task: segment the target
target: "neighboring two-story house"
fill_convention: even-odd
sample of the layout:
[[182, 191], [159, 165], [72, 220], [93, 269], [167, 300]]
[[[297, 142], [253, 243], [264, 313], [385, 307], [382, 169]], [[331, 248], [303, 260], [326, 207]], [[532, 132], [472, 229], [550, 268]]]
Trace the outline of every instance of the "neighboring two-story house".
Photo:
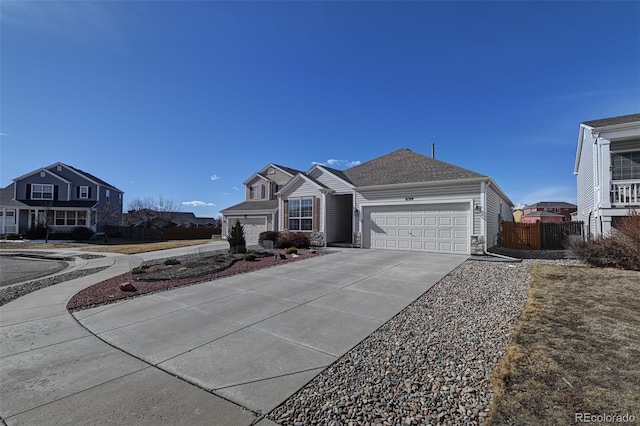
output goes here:
[[348, 244], [355, 247], [393, 249], [465, 254], [480, 252], [497, 244], [501, 220], [511, 221], [513, 204], [492, 178], [404, 149], [400, 149], [343, 171], [317, 164], [306, 172], [270, 164], [245, 181], [246, 201], [223, 210], [223, 235], [227, 235], [237, 219], [244, 225], [247, 244], [257, 244], [259, 232], [269, 230], [307, 232], [314, 245]]
[[103, 232], [105, 223], [116, 227], [122, 224], [123, 191], [88, 173], [63, 163], [58, 162], [49, 166], [38, 169], [14, 179], [12, 184], [0, 190], [0, 235], [15, 234], [24, 234], [31, 229], [48, 224], [51, 232], [68, 232], [77, 227], [87, 227], [96, 232]]
[[543, 201], [529, 205], [523, 208], [523, 213], [520, 219], [521, 223], [550, 222], [558, 222], [571, 221], [572, 218], [572, 214], [576, 212], [577, 206], [573, 204], [565, 202], [554, 202]]
[[577, 209], [576, 220], [584, 221], [589, 236], [605, 235], [615, 228], [620, 218], [629, 214], [630, 209], [640, 210], [640, 114], [630, 115], [587, 121], [580, 124], [574, 169], [574, 173], [577, 177]]

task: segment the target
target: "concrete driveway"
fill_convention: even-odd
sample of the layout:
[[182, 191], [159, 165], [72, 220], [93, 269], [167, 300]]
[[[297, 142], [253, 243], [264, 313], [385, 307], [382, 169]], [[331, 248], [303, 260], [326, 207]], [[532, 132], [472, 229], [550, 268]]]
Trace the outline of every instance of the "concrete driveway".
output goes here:
[[271, 411], [328, 366], [412, 302], [465, 260], [466, 256], [406, 252], [351, 249], [320, 257], [201, 284], [185, 287], [78, 312], [74, 315], [87, 330], [109, 344], [133, 356], [131, 362], [143, 362], [176, 376], [259, 414]]

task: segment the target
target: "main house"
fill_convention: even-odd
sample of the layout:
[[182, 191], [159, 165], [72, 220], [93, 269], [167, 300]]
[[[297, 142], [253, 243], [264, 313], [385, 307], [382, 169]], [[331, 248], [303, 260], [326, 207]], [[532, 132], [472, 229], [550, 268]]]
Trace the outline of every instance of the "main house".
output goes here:
[[577, 210], [576, 219], [584, 222], [589, 235], [605, 235], [615, 228], [620, 218], [628, 215], [631, 209], [640, 209], [640, 114], [635, 114], [583, 122], [580, 125], [574, 169], [574, 173], [577, 177]]
[[109, 225], [122, 225], [123, 192], [93, 175], [63, 163], [59, 162], [49, 166], [38, 169], [14, 179], [10, 185], [0, 190], [0, 235], [17, 234], [25, 234], [31, 229], [47, 224], [52, 232], [68, 232], [77, 227], [87, 227], [96, 232], [103, 231], [105, 223]]
[[223, 235], [228, 235], [231, 227], [237, 221], [243, 224], [248, 245], [257, 244], [259, 233], [267, 230], [307, 232], [314, 245], [346, 244], [355, 247], [392, 249], [465, 254], [478, 253], [498, 244], [501, 220], [511, 221], [513, 203], [490, 177], [404, 149], [400, 149], [343, 171], [317, 164], [305, 172], [270, 163], [245, 181], [246, 201], [223, 210]]

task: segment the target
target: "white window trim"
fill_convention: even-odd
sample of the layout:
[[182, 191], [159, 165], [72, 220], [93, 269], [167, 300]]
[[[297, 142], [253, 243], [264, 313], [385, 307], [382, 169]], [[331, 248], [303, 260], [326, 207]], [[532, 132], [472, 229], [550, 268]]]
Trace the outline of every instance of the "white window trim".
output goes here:
[[636, 179], [637, 178], [614, 179], [614, 156], [617, 155], [627, 154], [632, 153], [636, 153], [640, 154], [640, 152], [636, 149], [632, 149], [634, 150], [614, 151], [610, 152], [611, 168], [611, 180], [614, 181], [618, 182], [625, 181], [635, 181]]
[[[31, 199], [34, 200], [53, 200], [54, 198], [54, 185], [52, 184], [32, 184], [31, 189]], [[49, 194], [49, 191], [45, 191], [45, 187], [50, 189], [51, 198], [44, 197], [45, 193]], [[36, 197], [35, 194], [37, 193], [42, 194], [40, 197]], [[37, 188], [41, 189], [38, 191], [35, 189]]]
[[[309, 232], [313, 230], [313, 210], [314, 206], [313, 197], [301, 197], [297, 198], [289, 198], [288, 225], [287, 223], [289, 231]], [[302, 216], [302, 200], [310, 200], [311, 204], [311, 212], [310, 216]], [[299, 210], [300, 216], [291, 217], [291, 201], [299, 201]], [[309, 229], [302, 229], [302, 220], [310, 220], [311, 224]], [[298, 222], [298, 229], [292, 229], [291, 224], [292, 219]]]
[[261, 199], [263, 198], [262, 189], [262, 184], [257, 184], [250, 187], [250, 198], [253, 199]]
[[[88, 216], [86, 210], [56, 210], [54, 215], [53, 224], [56, 226], [88, 226]], [[69, 217], [73, 215], [73, 217]]]
[[80, 186], [80, 189], [79, 194], [80, 194], [79, 198], [82, 199], [88, 199], [89, 197], [89, 187], [87, 186]]

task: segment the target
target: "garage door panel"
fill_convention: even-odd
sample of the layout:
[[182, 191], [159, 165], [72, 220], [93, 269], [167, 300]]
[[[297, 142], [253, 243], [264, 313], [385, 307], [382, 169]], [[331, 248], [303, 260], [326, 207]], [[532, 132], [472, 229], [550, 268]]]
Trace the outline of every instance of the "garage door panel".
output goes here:
[[243, 226], [246, 244], [249, 245], [258, 245], [259, 234], [267, 230], [266, 218], [262, 217], [256, 218], [246, 218], [238, 219]]
[[364, 225], [365, 238], [363, 242], [365, 247], [439, 252], [469, 254], [470, 250], [470, 212], [468, 202], [457, 204], [435, 205], [395, 206], [366, 207]]
[[454, 226], [467, 226], [468, 224], [468, 222], [467, 217], [454, 216]]

